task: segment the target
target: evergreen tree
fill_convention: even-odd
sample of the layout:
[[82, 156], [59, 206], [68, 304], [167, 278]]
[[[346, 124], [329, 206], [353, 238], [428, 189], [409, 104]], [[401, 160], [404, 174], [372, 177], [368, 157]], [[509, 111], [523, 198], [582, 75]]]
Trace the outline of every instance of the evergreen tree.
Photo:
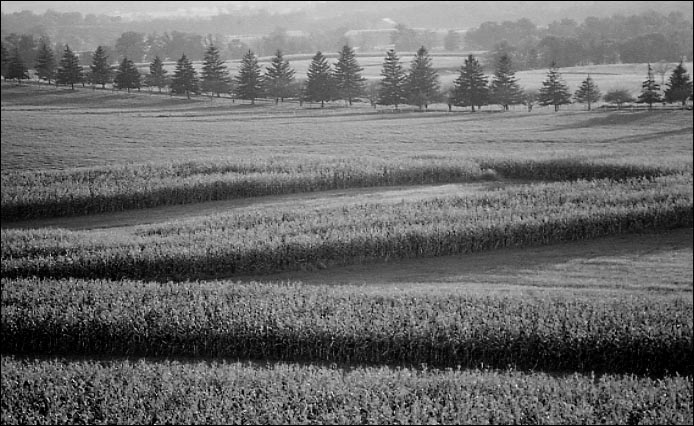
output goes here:
[[647, 79], [642, 83], [642, 91], [638, 98], [636, 102], [639, 103], [647, 103], [649, 107], [649, 110], [652, 109], [652, 104], [659, 102], [663, 102], [659, 92], [660, 86], [655, 81], [653, 70], [650, 63], [648, 65]]
[[191, 62], [184, 53], [181, 58], [177, 61], [177, 65], [171, 82], [171, 91], [176, 94], [186, 94], [187, 98], [190, 99], [190, 93], [198, 94], [199, 90], [197, 74]]
[[105, 88], [105, 84], [110, 83], [112, 79], [112, 72], [109, 59], [103, 47], [102, 46], [98, 46], [92, 57], [92, 64], [90, 65], [91, 75], [91, 80], [92, 84], [101, 84], [103, 89]]
[[308, 69], [305, 96], [307, 100], [312, 101], [321, 102], [321, 107], [324, 107], [324, 102], [333, 98], [333, 79], [330, 65], [324, 55], [319, 51], [313, 57]]
[[509, 109], [509, 105], [522, 103], [523, 99], [523, 92], [519, 85], [512, 67], [511, 57], [508, 54], [502, 53], [497, 61], [495, 73], [490, 84], [490, 102], [502, 105], [505, 111]]
[[360, 75], [363, 70], [358, 64], [354, 50], [346, 44], [339, 53], [338, 61], [335, 66], [334, 79], [338, 97], [342, 99], [346, 99], [351, 106], [352, 104], [352, 99], [364, 93], [364, 86], [366, 79]]
[[0, 64], [1, 62], [0, 74], [4, 77], [6, 77], [9, 69], [9, 53], [6, 49], [5, 44], [0, 41]]
[[406, 84], [406, 91], [408, 94], [408, 102], [419, 107], [420, 111], [438, 96], [439, 85], [437, 72], [433, 69], [432, 61], [425, 47], [421, 46], [417, 52], [411, 63], [410, 71], [407, 77]]
[[455, 80], [453, 94], [452, 103], [457, 106], [470, 106], [473, 113], [476, 106], [480, 107], [489, 101], [489, 91], [487, 85], [487, 79], [484, 75], [481, 65], [473, 55], [469, 55], [460, 70], [460, 76]]
[[61, 59], [56, 78], [56, 83], [61, 84], [70, 85], [73, 91], [74, 89], [74, 84], [84, 82], [84, 77], [83, 70], [79, 63], [79, 59], [67, 45], [65, 47], [65, 51]]
[[405, 86], [406, 76], [403, 67], [395, 51], [391, 49], [386, 54], [381, 73], [382, 79], [379, 86], [377, 103], [381, 105], [393, 105], [396, 110], [400, 104], [407, 102], [404, 84]]
[[139, 89], [141, 86], [141, 77], [139, 72], [134, 63], [126, 57], [122, 61], [117, 71], [114, 80], [114, 85], [119, 89], [127, 88], [129, 94], [131, 88], [135, 88]]
[[159, 93], [161, 93], [161, 89], [167, 85], [167, 76], [166, 78], [167, 71], [163, 67], [163, 63], [159, 56], [156, 56], [150, 64], [150, 72], [147, 76], [145, 81], [148, 86], [153, 87], [159, 87]]
[[681, 102], [682, 106], [684, 107], [688, 98], [692, 95], [692, 82], [688, 74], [681, 61], [673, 71], [666, 86], [667, 87], [664, 93], [665, 101], [669, 103]]
[[28, 79], [29, 77], [27, 73], [28, 69], [22, 60], [20, 52], [18, 47], [15, 47], [13, 54], [9, 60], [8, 68], [8, 72], [6, 78], [11, 80], [16, 78], [17, 82], [23, 79]]
[[597, 85], [589, 75], [582, 83], [579, 89], [575, 92], [574, 97], [577, 102], [582, 103], [586, 103], [589, 111], [591, 110], [591, 104], [596, 102], [601, 99], [602, 95]]
[[291, 68], [289, 62], [283, 59], [281, 50], [277, 50], [276, 54], [273, 58], [270, 66], [266, 68], [264, 79], [265, 90], [269, 96], [275, 98], [276, 105], [278, 102], [291, 94], [291, 87], [295, 77], [295, 70]]
[[553, 62], [547, 75], [547, 79], [543, 82], [538, 94], [538, 100], [539, 104], [545, 106], [550, 105], [554, 105], [555, 111], [558, 111], [560, 105], [571, 103], [571, 94], [569, 88], [564, 82], [555, 63]]
[[49, 45], [48, 41], [42, 38], [37, 55], [37, 61], [35, 67], [38, 77], [47, 80], [49, 85], [54, 77], [56, 71], [57, 65], [53, 51]]
[[229, 74], [223, 60], [220, 57], [220, 52], [214, 45], [210, 45], [205, 53], [202, 71], [201, 82], [202, 91], [216, 93], [217, 97], [220, 97], [220, 93], [228, 93], [230, 88], [230, 81]]
[[236, 95], [241, 99], [249, 99], [253, 105], [256, 98], [262, 94], [262, 80], [261, 71], [256, 57], [250, 49], [242, 59], [241, 66], [239, 70], [239, 74], [234, 79], [236, 84], [235, 91]]

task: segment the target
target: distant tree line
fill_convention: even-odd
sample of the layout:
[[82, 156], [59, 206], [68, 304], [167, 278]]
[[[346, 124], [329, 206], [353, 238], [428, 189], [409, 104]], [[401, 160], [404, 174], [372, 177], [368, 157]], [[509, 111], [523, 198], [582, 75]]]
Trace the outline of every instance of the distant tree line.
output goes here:
[[626, 17], [619, 15], [606, 18], [587, 17], [581, 24], [572, 19], [568, 18], [553, 22], [546, 28], [540, 28], [527, 18], [520, 19], [516, 21], [486, 22], [466, 33], [461, 43], [468, 49], [486, 50], [498, 53], [502, 52], [510, 55], [519, 70], [542, 68], [552, 63], [562, 67], [593, 64], [628, 63], [641, 63], [662, 61], [675, 62], [685, 58], [691, 59], [694, 55], [694, 43], [692, 33], [692, 18], [675, 13], [665, 16], [656, 12]]
[[[568, 18], [553, 22], [546, 27], [539, 27], [526, 17], [516, 21], [486, 22], [464, 33], [451, 30], [444, 36], [442, 48], [447, 51], [474, 50], [489, 50], [491, 57], [480, 57], [482, 63], [493, 62], [501, 54], [509, 55], [517, 70], [546, 68], [553, 63], [562, 68], [587, 64], [676, 62], [681, 59], [694, 57], [694, 43], [692, 33], [692, 18], [674, 12], [668, 15], [652, 12], [628, 17], [617, 15], [605, 18], [588, 17], [581, 23]], [[126, 25], [117, 18], [90, 15], [64, 14], [49, 11], [42, 15], [34, 15], [29, 12], [19, 14], [3, 15], [3, 28], [27, 28], [28, 33], [5, 33], [3, 41], [10, 52], [17, 48], [25, 63], [34, 64], [41, 44], [50, 45], [54, 51], [63, 51], [66, 44], [83, 53], [83, 46], [99, 44], [116, 63], [127, 57], [135, 63], [150, 62], [157, 56], [164, 61], [176, 61], [184, 52], [190, 61], [202, 61], [209, 45], [216, 46], [222, 60], [239, 59], [250, 49], [260, 56], [270, 56], [279, 49], [286, 55], [339, 49], [350, 42], [345, 35], [349, 29], [346, 25], [317, 29], [311, 33], [291, 33], [269, 16], [251, 32], [257, 33], [259, 28], [268, 28], [268, 22], [274, 22], [264, 35], [253, 40], [223, 36], [219, 27], [211, 24], [229, 18], [215, 17], [211, 19], [210, 31], [203, 34], [192, 32], [159, 30], [160, 25], [151, 24], [152, 30], [130, 30], [123, 32], [114, 32]], [[412, 28], [399, 23], [393, 30], [390, 41], [395, 51], [414, 52], [421, 46], [434, 46], [437, 39], [433, 31]], [[57, 42], [52, 45], [45, 29], [50, 25], [58, 25]], [[90, 58], [80, 55], [81, 65], [88, 65]], [[81, 35], [83, 28], [91, 28], [92, 33]], [[67, 31], [78, 31], [80, 37], [68, 35]], [[182, 24], [174, 28], [184, 29], [189, 27]], [[226, 33], [240, 22], [226, 28]], [[374, 47], [360, 46], [362, 50]], [[132, 28], [147, 28], [136, 25]]]
[[[648, 104], [650, 110], [655, 103], [664, 102], [686, 104], [687, 99], [692, 99], [692, 83], [682, 61], [674, 68], [663, 94], [650, 62], [640, 96], [635, 100], [625, 90], [610, 91], [603, 97], [597, 85], [589, 74], [573, 95], [562, 78], [557, 63], [551, 64], [546, 78], [537, 92], [523, 90], [517, 80], [511, 56], [503, 53], [497, 59], [493, 75], [487, 78], [478, 59], [472, 54], [465, 59], [452, 88], [442, 91], [432, 60], [426, 48], [422, 45], [414, 56], [407, 72], [393, 48], [385, 54], [380, 81], [367, 84], [352, 47], [343, 45], [334, 68], [320, 51], [313, 56], [305, 80], [296, 83], [295, 72], [280, 50], [276, 51], [271, 63], [263, 72], [254, 53], [249, 49], [243, 56], [238, 74], [231, 78], [216, 46], [210, 44], [205, 53], [200, 76], [189, 58], [183, 53], [178, 61], [173, 75], [169, 78], [158, 55], [150, 63], [149, 74], [142, 75], [131, 59], [124, 57], [116, 68], [111, 65], [105, 50], [100, 45], [92, 55], [92, 64], [86, 68], [80, 64], [76, 54], [67, 45], [58, 64], [50, 46], [43, 44], [40, 49], [34, 66], [40, 78], [74, 88], [75, 84], [105, 85], [111, 83], [114, 89], [140, 89], [144, 86], [160, 90], [168, 86], [172, 94], [191, 96], [206, 93], [219, 97], [224, 94], [253, 102], [258, 98], [272, 98], [278, 103], [288, 97], [298, 98], [300, 102], [320, 102], [322, 108], [328, 101], [343, 100], [350, 105], [356, 100], [366, 96], [372, 105], [398, 106], [405, 104], [417, 106], [420, 111], [427, 109], [430, 103], [447, 102], [450, 111], [453, 106], [470, 107], [472, 112], [487, 105], [499, 105], [506, 111], [510, 105], [526, 105], [530, 112], [535, 103], [544, 106], [552, 105], [557, 112], [562, 105], [574, 102], [587, 104], [588, 109], [601, 99], [619, 105], [633, 101]], [[2, 44], [2, 75], [7, 79], [28, 79], [27, 67], [17, 49], [11, 55]]]

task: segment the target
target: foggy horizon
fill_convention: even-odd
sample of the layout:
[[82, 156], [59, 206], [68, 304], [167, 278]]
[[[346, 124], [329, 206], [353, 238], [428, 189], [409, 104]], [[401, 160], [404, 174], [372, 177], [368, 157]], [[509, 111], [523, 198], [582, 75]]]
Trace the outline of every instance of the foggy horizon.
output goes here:
[[650, 9], [668, 11], [679, 11], [691, 16], [692, 2], [674, 1], [662, 1], [657, 3], [642, 1], [524, 1], [519, 2], [505, 1], [405, 1], [401, 2], [369, 1], [164, 1], [123, 1], [119, 2], [97, 1], [2, 1], [1, 6], [3, 15], [26, 11], [39, 15], [49, 10], [62, 13], [78, 12], [84, 15], [90, 14], [120, 17], [127, 20], [143, 20], [161, 18], [202, 18], [225, 14], [241, 13], [250, 14], [264, 10], [271, 14], [283, 14], [305, 10], [318, 12], [322, 15], [337, 15], [348, 12], [383, 13], [417, 6], [422, 4], [468, 6], [473, 14], [484, 11], [489, 15], [498, 15], [500, 20], [526, 18], [530, 18], [534, 21], [545, 21], [560, 16], [573, 19], [580, 19], [580, 15], [608, 16], [615, 13], [630, 14]]

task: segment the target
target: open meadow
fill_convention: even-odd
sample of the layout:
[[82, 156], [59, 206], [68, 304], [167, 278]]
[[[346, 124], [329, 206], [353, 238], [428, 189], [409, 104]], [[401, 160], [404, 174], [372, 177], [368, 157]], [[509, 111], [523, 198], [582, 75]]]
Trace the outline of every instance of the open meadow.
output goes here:
[[[627, 64], [613, 64], [591, 65], [559, 68], [559, 72], [572, 93], [576, 91], [587, 76], [591, 76], [603, 94], [611, 90], [625, 89], [636, 98], [640, 92], [642, 83], [647, 75], [648, 63], [629, 63]], [[460, 76], [460, 69], [468, 55], [472, 55], [479, 60], [487, 52], [472, 51], [453, 54], [431, 54], [432, 66], [438, 73], [441, 85], [445, 88], [452, 88], [454, 80]], [[369, 81], [380, 80], [385, 53], [368, 52], [356, 54], [359, 64], [363, 69], [362, 74]], [[518, 71], [516, 75], [520, 86], [527, 90], [538, 90], [547, 76], [548, 69]], [[285, 58], [300, 77], [306, 76], [313, 55], [286, 55]], [[415, 52], [397, 52], [404, 69], [408, 69]], [[229, 60], [225, 64], [232, 75], [238, 73], [241, 60]], [[272, 57], [260, 57], [257, 62], [263, 70], [271, 64]], [[337, 61], [337, 53], [322, 52], [333, 66]], [[663, 82], [660, 75], [656, 75], [658, 84], [663, 84], [676, 64], [671, 62]], [[149, 73], [149, 64], [139, 64], [140, 72]], [[173, 73], [176, 64], [172, 62], [165, 65], [168, 72]], [[493, 73], [493, 65], [488, 65], [485, 74], [489, 78]], [[682, 64], [688, 70], [694, 69], [694, 63], [690, 61]], [[201, 70], [202, 62], [195, 64], [196, 69]]]
[[190, 100], [164, 95], [2, 83], [1, 127], [2, 423], [107, 423], [500, 424], [574, 424], [579, 423], [692, 424], [694, 407], [693, 132], [692, 110], [614, 111], [470, 111], [434, 105], [429, 112], [332, 103], [325, 106], [196, 97]]

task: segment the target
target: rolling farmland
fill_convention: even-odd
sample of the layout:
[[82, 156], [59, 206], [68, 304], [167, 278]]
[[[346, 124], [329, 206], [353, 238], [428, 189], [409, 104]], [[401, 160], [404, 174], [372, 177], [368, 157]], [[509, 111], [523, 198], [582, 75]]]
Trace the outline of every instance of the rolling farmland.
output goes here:
[[694, 221], [692, 111], [572, 111], [448, 112], [445, 106], [424, 113], [355, 106], [250, 103], [202, 97], [189, 100], [164, 95], [2, 84], [2, 423], [430, 423], [692, 423], [693, 392], [692, 228]]

